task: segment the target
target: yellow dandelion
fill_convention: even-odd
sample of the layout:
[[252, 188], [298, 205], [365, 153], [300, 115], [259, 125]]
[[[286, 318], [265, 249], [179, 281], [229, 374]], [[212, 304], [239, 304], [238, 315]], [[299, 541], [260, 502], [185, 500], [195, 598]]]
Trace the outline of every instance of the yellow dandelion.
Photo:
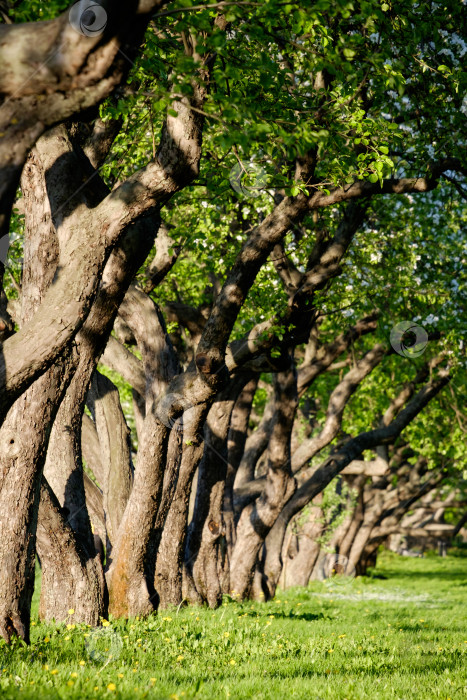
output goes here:
[[51, 669], [51, 673], [52, 675], [56, 675], [58, 674], [58, 670], [57, 669], [53, 669], [52, 671]]
[[230, 665], [236, 665], [236, 661], [234, 659], [230, 659]]
[[339, 635], [339, 638], [341, 639], [346, 637], [346, 634], [343, 634]]
[[47, 664], [43, 665], [43, 670], [48, 670], [49, 668]]
[[69, 641], [70, 640], [70, 636], [68, 635], [64, 637], [65, 642], [66, 641]]
[[44, 639], [44, 643], [49, 643], [50, 641], [49, 637], [45, 637]]
[[36, 624], [37, 623], [33, 621], [29, 624], [32, 626], [35, 626]]
[[110, 691], [115, 691], [116, 689], [116, 685], [112, 682], [108, 684], [107, 689]]
[[334, 651], [334, 649], [330, 649], [329, 648], [328, 653], [333, 653]]
[[70, 623], [66, 625], [67, 629], [71, 630], [74, 629], [75, 629], [75, 624], [70, 624]]
[[80, 660], [79, 663], [80, 666], [85, 666], [85, 662], [86, 663], [84, 660]]
[[118, 675], [119, 678], [124, 678], [124, 674], [120, 673]]
[[183, 655], [179, 655], [177, 658], [178, 663], [179, 662], [183, 660], [184, 658], [184, 656]]
[[425, 620], [423, 619], [418, 620], [421, 622], [425, 622]]
[[74, 685], [74, 681], [72, 680], [68, 680], [67, 682], [67, 686], [72, 687]]
[[72, 678], [76, 678], [78, 677], [78, 673], [77, 672], [74, 672], [70, 673], [70, 674]]
[[102, 626], [105, 627], [110, 626], [110, 622], [107, 620], [102, 620]]
[[155, 683], [157, 679], [155, 678], [150, 678], [150, 681], [153, 683]]
[[70, 615], [73, 615], [75, 612], [76, 611], [72, 608], [71, 607], [68, 611], [69, 616]]

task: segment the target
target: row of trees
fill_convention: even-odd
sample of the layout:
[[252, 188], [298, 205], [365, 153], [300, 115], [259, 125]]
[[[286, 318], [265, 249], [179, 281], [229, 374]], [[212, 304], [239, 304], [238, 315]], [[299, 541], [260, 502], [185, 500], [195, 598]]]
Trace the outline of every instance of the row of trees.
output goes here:
[[217, 606], [225, 593], [238, 598], [273, 596], [297, 537], [294, 580], [306, 584], [322, 554], [332, 550], [345, 559], [344, 572], [365, 571], [380, 543], [397, 530], [416, 502], [442, 511], [458, 522], [464, 500], [465, 420], [458, 402], [465, 385], [465, 276], [463, 127], [462, 20], [456, 2], [442, 5], [421, 3], [337, 2], [190, 3], [140, 2], [78, 3], [69, 14], [62, 3], [2, 2], [0, 98], [1, 230], [11, 241], [6, 266], [0, 263], [0, 632], [8, 642], [14, 633], [28, 640], [36, 552], [42, 567], [40, 617], [63, 621], [72, 607], [77, 620], [96, 625], [102, 615], [137, 616], [183, 601]]

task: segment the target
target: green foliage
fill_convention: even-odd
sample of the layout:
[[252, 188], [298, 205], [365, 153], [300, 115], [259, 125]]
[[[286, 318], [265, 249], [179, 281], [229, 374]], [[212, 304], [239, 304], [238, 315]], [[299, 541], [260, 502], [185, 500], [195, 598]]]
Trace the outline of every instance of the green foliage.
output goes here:
[[[273, 210], [276, 195], [298, 196], [299, 191], [323, 192], [361, 180], [376, 183], [388, 178], [428, 176], [430, 162], [461, 154], [465, 139], [465, 16], [456, 0], [438, 3], [365, 0], [357, 3], [346, 0], [284, 3], [279, 0], [225, 6], [228, 29], [222, 32], [213, 22], [219, 9], [206, 6], [200, 10], [195, 0], [178, 0], [154, 17], [146, 34], [144, 45], [124, 87], [99, 107], [103, 119], [121, 118], [124, 124], [100, 173], [111, 188], [154, 158], [166, 115], [176, 113], [178, 101], [192, 94], [196, 83], [204, 81], [197, 58], [216, 53], [209, 93], [202, 110], [204, 116], [203, 155], [198, 179], [169, 202], [162, 212], [176, 244], [182, 245], [181, 257], [153, 297], [159, 304], [176, 299], [200, 308], [212, 304], [214, 280], [221, 284], [251, 230]], [[376, 307], [382, 314], [377, 334], [359, 340], [351, 350], [352, 364], [378, 340], [388, 347], [391, 328], [407, 319], [420, 324], [433, 336], [440, 335], [417, 360], [391, 355], [366, 379], [345, 410], [342, 434], [352, 435], [377, 425], [389, 402], [425, 361], [444, 350], [454, 367], [454, 395], [465, 395], [466, 344], [466, 208], [449, 172], [434, 192], [415, 195], [378, 195], [371, 200], [366, 222], [352, 242], [339, 276], [313, 299], [320, 314], [320, 339], [328, 342]], [[464, 426], [443, 392], [405, 432], [414, 449], [428, 458], [433, 467], [445, 459], [465, 470]], [[261, 269], [238, 318], [231, 338], [240, 338], [258, 323], [270, 318], [275, 341], [271, 356], [278, 356], [280, 343], [293, 332], [280, 321], [289, 301], [271, 261]], [[342, 204], [319, 210], [291, 229], [284, 242], [285, 254], [303, 272], [318, 235], [328, 240], [334, 234], [342, 216]], [[9, 15], [17, 22], [49, 19], [67, 8], [67, 2], [42, 3], [36, 0], [18, 3]], [[310, 392], [317, 408], [315, 433], [324, 421], [328, 397], [340, 378], [336, 372], [320, 376]], [[14, 214], [8, 265], [18, 284], [21, 272], [22, 218]], [[317, 156], [317, 169], [311, 184], [295, 181], [295, 160], [311, 151]], [[135, 443], [130, 391], [115, 374], [111, 375], [119, 389]], [[263, 388], [255, 396], [254, 410], [261, 414], [268, 396]], [[7, 274], [7, 296], [17, 295]]]

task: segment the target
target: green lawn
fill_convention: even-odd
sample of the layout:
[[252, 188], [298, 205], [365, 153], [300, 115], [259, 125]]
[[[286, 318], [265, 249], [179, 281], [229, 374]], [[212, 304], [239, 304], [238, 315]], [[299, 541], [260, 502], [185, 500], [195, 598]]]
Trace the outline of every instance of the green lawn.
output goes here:
[[405, 559], [386, 553], [380, 556], [376, 573], [380, 578], [337, 579], [278, 594], [277, 599], [267, 604], [240, 604], [228, 602], [214, 612], [204, 608], [173, 609], [143, 621], [113, 622], [97, 630], [74, 624], [71, 614], [68, 626], [39, 624], [36, 613], [30, 648], [16, 642], [9, 648], [0, 641], [0, 698], [181, 698], [273, 698], [340, 699], [347, 698], [454, 699], [467, 697], [467, 558], [450, 556], [446, 558]]

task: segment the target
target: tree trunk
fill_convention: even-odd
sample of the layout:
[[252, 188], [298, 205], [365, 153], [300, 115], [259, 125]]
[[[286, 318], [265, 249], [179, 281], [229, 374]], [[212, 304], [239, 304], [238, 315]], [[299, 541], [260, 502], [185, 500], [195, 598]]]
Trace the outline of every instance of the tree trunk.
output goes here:
[[96, 371], [93, 376], [87, 400], [94, 413], [96, 427], [99, 438], [101, 462], [103, 467], [103, 480], [102, 484], [106, 531], [108, 540], [107, 545], [107, 562], [110, 556], [112, 544], [115, 540], [132, 487], [133, 473], [129, 435], [129, 430], [120, 404], [119, 393], [114, 384], [106, 377]]
[[[43, 572], [39, 614], [41, 619], [49, 621], [54, 619], [58, 621], [70, 620], [95, 626], [99, 623], [99, 618], [105, 614], [105, 584], [102, 564], [99, 554], [95, 553], [94, 543], [84, 548], [65, 517], [63, 510], [45, 478], [42, 483], [39, 512], [39, 521], [37, 533], [37, 541]], [[70, 618], [69, 609], [73, 608], [74, 612]]]
[[245, 386], [238, 398], [233, 409], [227, 441], [228, 462], [225, 485], [223, 513], [225, 522], [227, 555], [225, 560], [228, 566], [225, 567], [222, 583], [222, 589], [224, 593], [229, 593], [230, 575], [229, 566], [236, 540], [236, 528], [234, 506], [234, 482], [243, 455], [248, 433], [248, 426], [252, 405], [258, 382], [258, 377], [253, 377]]
[[281, 511], [295, 490], [295, 481], [291, 475], [290, 462], [290, 438], [298, 402], [296, 373], [293, 367], [287, 371], [278, 373], [275, 388], [275, 408], [274, 421], [268, 451], [268, 472], [264, 491], [254, 504], [248, 505], [241, 514], [237, 528], [237, 538], [232, 557], [230, 589], [233, 596], [243, 599], [249, 595], [253, 579], [257, 559], [266, 537], [276, 521]]
[[50, 429], [61, 398], [71, 378], [63, 368], [50, 370], [37, 380], [15, 403], [8, 413], [0, 432], [0, 632], [8, 643], [14, 633], [29, 642], [30, 605], [34, 588], [36, 529], [40, 495], [40, 487]]
[[[86, 390], [86, 383], [78, 366], [67, 392], [60, 406], [52, 428], [44, 471], [46, 483], [41, 492], [41, 504], [39, 510], [39, 528], [37, 548], [42, 568], [40, 611], [41, 619], [63, 621], [68, 619], [68, 609], [74, 609], [74, 622], [96, 624], [104, 611], [105, 590], [102, 561], [96, 552], [86, 501], [81, 454], [81, 420]], [[67, 527], [60, 527], [62, 519]]]
[[283, 581], [282, 585], [283, 589], [295, 586], [307, 586], [320, 550], [320, 545], [317, 539], [322, 533], [324, 525], [322, 521], [323, 513], [319, 505], [313, 505], [306, 523], [298, 534], [298, 549], [293, 557], [289, 556], [288, 552], [284, 550]]
[[159, 605], [163, 608], [172, 605], [178, 605], [182, 600], [182, 577], [188, 522], [188, 515], [192, 483], [195, 472], [204, 452], [204, 444], [198, 433], [198, 429], [205, 411], [203, 407], [197, 407], [189, 425], [183, 428], [183, 449], [182, 458], [174, 495], [168, 511], [157, 554], [154, 585], [159, 597]]
[[206, 423], [204, 453], [199, 470], [195, 507], [192, 521], [188, 532], [186, 556], [186, 576], [189, 596], [194, 583], [196, 590], [194, 600], [198, 603], [198, 595], [213, 608], [220, 604], [222, 597], [222, 580], [226, 565], [225, 559], [228, 555], [226, 544], [226, 528], [223, 510], [225, 482], [228, 464], [227, 439], [233, 408], [239, 395], [249, 378], [239, 373], [227, 387], [220, 392], [209, 412]]

